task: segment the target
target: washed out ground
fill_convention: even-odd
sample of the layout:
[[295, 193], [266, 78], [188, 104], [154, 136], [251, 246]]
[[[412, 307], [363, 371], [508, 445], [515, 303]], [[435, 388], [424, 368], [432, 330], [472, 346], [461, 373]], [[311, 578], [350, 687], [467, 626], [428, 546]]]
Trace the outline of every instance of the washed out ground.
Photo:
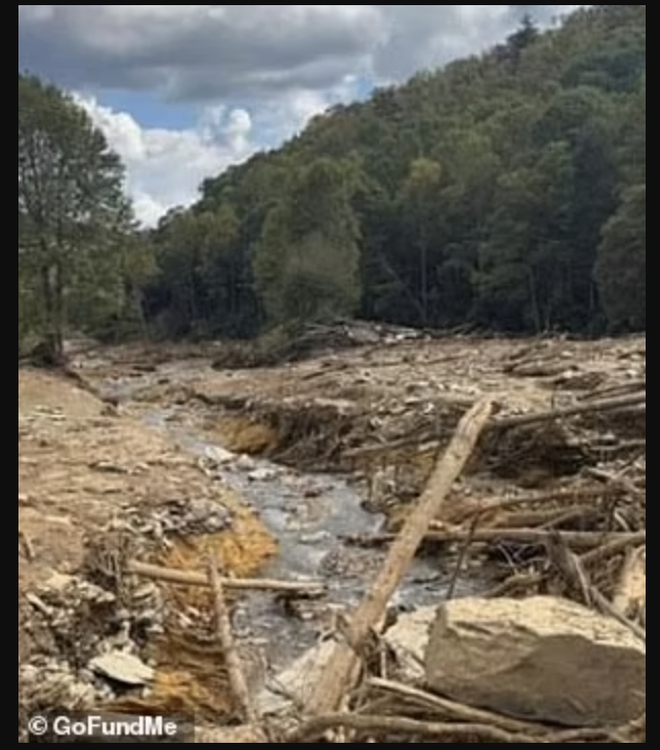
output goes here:
[[[170, 586], [124, 576], [120, 571], [128, 558], [202, 572], [209, 554], [217, 558], [225, 575], [323, 579], [330, 592], [324, 601], [283, 602], [264, 592], [233, 596], [233, 623], [251, 687], [256, 690], [271, 673], [332, 629], [336, 611], [360, 599], [385, 553], [346, 544], [348, 537], [397, 527], [463, 412], [484, 394], [496, 401], [500, 415], [542, 411], [633, 386], [645, 377], [645, 337], [580, 342], [556, 338], [530, 341], [460, 337], [436, 340], [392, 336], [352, 349], [325, 352], [303, 361], [269, 368], [222, 369], [222, 345], [97, 347], [86, 341], [70, 345], [74, 378], [27, 368], [19, 368], [19, 653], [22, 720], [39, 707], [105, 705], [131, 710], [187, 711], [210, 721], [230, 721], [235, 711], [213, 629], [211, 604], [205, 590]], [[585, 416], [572, 438], [550, 428], [540, 443], [521, 435], [489, 442], [447, 499], [445, 521], [457, 520], [468, 506], [490, 497], [564, 485], [587, 466], [598, 466], [616, 443], [641, 441], [637, 421], [607, 421]], [[455, 565], [455, 548], [429, 548], [414, 565], [393, 605], [401, 609], [443, 600]], [[155, 671], [146, 686], [129, 686], [94, 669], [94, 658], [127, 650]], [[501, 571], [476, 561], [462, 573], [457, 593], [484, 590]]]

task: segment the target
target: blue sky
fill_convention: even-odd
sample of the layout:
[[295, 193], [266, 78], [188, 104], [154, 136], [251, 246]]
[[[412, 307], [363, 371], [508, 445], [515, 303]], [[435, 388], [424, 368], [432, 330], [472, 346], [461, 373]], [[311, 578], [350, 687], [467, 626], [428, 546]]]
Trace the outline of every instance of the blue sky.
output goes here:
[[301, 130], [309, 119], [333, 104], [366, 98], [374, 86], [404, 81], [418, 70], [441, 66], [453, 59], [481, 52], [510, 35], [526, 12], [542, 27], [580, 6], [443, 5], [439, 6], [225, 6], [203, 5], [155, 6], [45, 6], [19, 5], [19, 70], [33, 72], [72, 92], [87, 110], [127, 166], [127, 189], [132, 197], [139, 220], [152, 226], [167, 209], [195, 201], [200, 181], [242, 161], [260, 149], [274, 147]]

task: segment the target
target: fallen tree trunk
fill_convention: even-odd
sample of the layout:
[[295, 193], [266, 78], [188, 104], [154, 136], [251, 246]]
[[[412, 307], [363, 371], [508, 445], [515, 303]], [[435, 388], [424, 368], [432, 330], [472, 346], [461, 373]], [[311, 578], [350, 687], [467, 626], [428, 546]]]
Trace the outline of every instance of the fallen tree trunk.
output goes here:
[[446, 451], [436, 466], [425, 489], [390, 549], [379, 574], [371, 589], [355, 611], [346, 628], [346, 641], [337, 642], [332, 656], [313, 690], [306, 708], [309, 714], [322, 714], [336, 710], [343, 694], [350, 686], [358, 661], [357, 651], [361, 648], [371, 629], [376, 626], [384, 614], [389, 600], [404, 576], [427, 529], [430, 521], [438, 512], [453, 483], [471, 456], [479, 437], [491, 414], [492, 408], [490, 401], [482, 400], [473, 406], [462, 418]]
[[[325, 586], [321, 583], [312, 581], [308, 582], [284, 581], [268, 579], [251, 579], [219, 578], [222, 586], [229, 589], [258, 590], [269, 590], [307, 597], [322, 597], [326, 592]], [[203, 586], [209, 586], [208, 576], [202, 573], [185, 571], [163, 567], [138, 561], [128, 561], [125, 572], [146, 577], [184, 585]]]
[[536, 423], [590, 412], [607, 411], [643, 404], [646, 402], [646, 392], [635, 394], [568, 407], [556, 409], [545, 412], [517, 415], [493, 420], [489, 426], [490, 429], [502, 429]]
[[216, 626], [216, 634], [223, 649], [231, 687], [240, 705], [243, 719], [250, 724], [255, 724], [258, 717], [251, 701], [240, 658], [235, 647], [231, 626], [230, 617], [224, 597], [222, 584], [219, 577], [215, 560], [209, 558], [208, 565], [208, 582], [213, 592], [214, 598]]
[[[471, 535], [469, 530], [457, 529], [438, 531], [428, 531], [424, 533], [423, 540], [433, 542], [458, 542], [463, 541], [470, 537], [472, 542], [488, 542], [507, 541], [525, 544], [542, 544], [548, 541], [550, 531], [545, 529], [499, 528], [475, 530]], [[618, 549], [645, 540], [645, 532], [599, 532], [559, 531], [561, 538], [568, 546], [578, 549], [589, 549], [616, 542]], [[397, 538], [395, 534], [376, 534], [359, 538], [348, 538], [346, 542], [367, 546], [375, 546], [393, 541]]]

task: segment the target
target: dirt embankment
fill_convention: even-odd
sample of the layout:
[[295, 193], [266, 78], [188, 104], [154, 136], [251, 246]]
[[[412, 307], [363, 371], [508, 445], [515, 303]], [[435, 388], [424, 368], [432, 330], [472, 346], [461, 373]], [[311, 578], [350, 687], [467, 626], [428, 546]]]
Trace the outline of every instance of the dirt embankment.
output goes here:
[[[230, 715], [232, 707], [217, 657], [209, 658], [216, 647], [202, 637], [211, 625], [203, 617], [205, 593], [170, 592], [177, 600], [171, 602], [154, 584], [122, 581], [121, 566], [130, 556], [183, 568], [203, 569], [205, 555], [211, 551], [223, 562], [226, 575], [253, 574], [276, 550], [276, 542], [234, 493], [208, 478], [193, 458], [180, 451], [165, 435], [112, 408], [63, 377], [29, 369], [19, 371], [19, 660], [21, 667], [19, 694], [22, 714], [28, 715], [44, 708], [137, 703], [154, 710], [186, 710], [200, 714]], [[129, 690], [119, 681], [108, 683], [88, 667], [95, 658], [118, 650], [130, 652], [156, 670], [155, 682], [149, 690]], [[185, 630], [184, 621], [197, 625]]]

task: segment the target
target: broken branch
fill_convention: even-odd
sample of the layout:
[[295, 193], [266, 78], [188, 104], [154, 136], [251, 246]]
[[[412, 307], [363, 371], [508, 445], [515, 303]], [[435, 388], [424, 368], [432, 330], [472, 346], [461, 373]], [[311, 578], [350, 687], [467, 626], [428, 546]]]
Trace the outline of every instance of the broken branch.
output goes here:
[[217, 569], [216, 561], [211, 557], [208, 562], [208, 582], [212, 590], [214, 598], [217, 637], [223, 649], [230, 682], [234, 694], [239, 702], [244, 719], [252, 724], [256, 722], [258, 717], [250, 699], [247, 683], [244, 676], [241, 661], [235, 648], [229, 613], [225, 602], [222, 584]]
[[[268, 579], [250, 579], [220, 578], [221, 585], [229, 589], [256, 590], [269, 590], [307, 597], [322, 597], [326, 592], [325, 586], [320, 582], [306, 582], [284, 581]], [[137, 561], [128, 561], [126, 568], [126, 572], [150, 578], [163, 580], [172, 583], [196, 586], [209, 586], [208, 577], [202, 573], [185, 571], [163, 567]]]
[[358, 660], [353, 646], [361, 644], [384, 615], [387, 603], [405, 574], [428, 527], [429, 522], [438, 512], [453, 483], [471, 456], [479, 437], [491, 414], [492, 408], [490, 401], [479, 401], [463, 416], [447, 449], [435, 468], [425, 489], [389, 550], [387, 557], [372, 587], [355, 611], [348, 625], [348, 641], [335, 644], [334, 651], [312, 693], [306, 709], [311, 713], [320, 714], [335, 710], [346, 688], [350, 686]]

